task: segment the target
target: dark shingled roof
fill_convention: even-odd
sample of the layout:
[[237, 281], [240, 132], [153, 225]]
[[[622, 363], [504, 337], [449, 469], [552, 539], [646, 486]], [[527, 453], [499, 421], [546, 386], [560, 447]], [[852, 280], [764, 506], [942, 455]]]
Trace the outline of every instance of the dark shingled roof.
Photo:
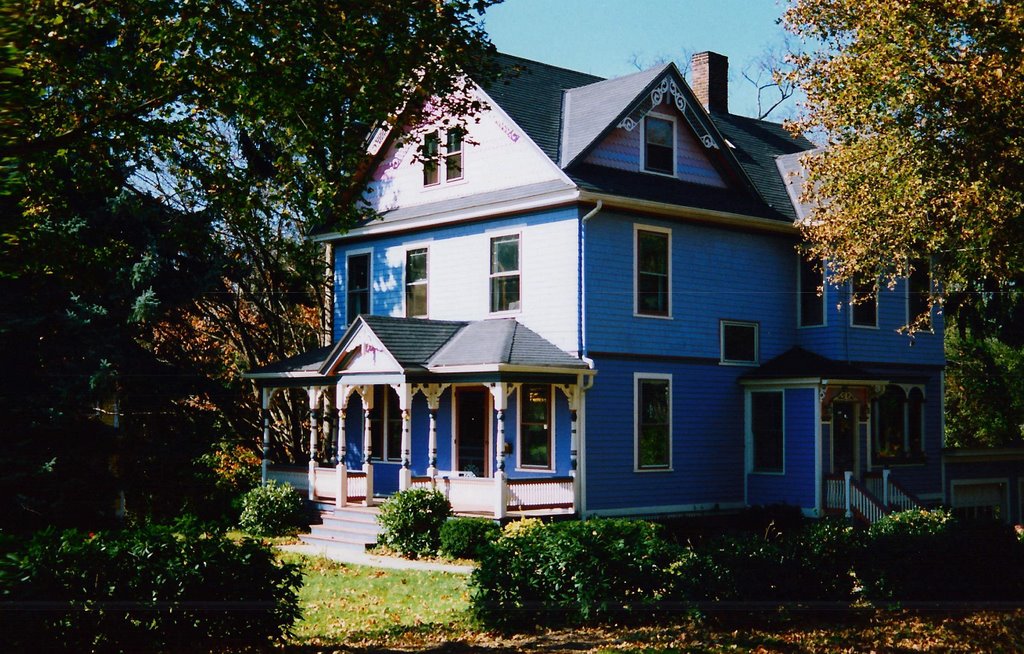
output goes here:
[[427, 365], [430, 360], [446, 343], [469, 323], [462, 321], [447, 321], [368, 315], [359, 316], [371, 329], [392, 356], [405, 368]]
[[601, 81], [601, 77], [557, 67], [501, 53], [495, 55], [495, 59], [502, 71], [498, 79], [485, 88], [488, 94], [530, 137], [552, 161], [558, 162], [561, 130], [563, 91]]
[[722, 135], [735, 146], [733, 153], [770, 207], [792, 221], [797, 217], [784, 182], [775, 161], [775, 157], [813, 149], [814, 145], [802, 136], [794, 138], [781, 124], [731, 114], [711, 113], [712, 119]]
[[848, 363], [833, 360], [798, 347], [794, 347], [740, 378], [741, 380], [794, 379], [814, 378], [864, 380], [884, 379], [885, 378]]
[[586, 363], [568, 354], [512, 318], [486, 320], [469, 323], [444, 346], [429, 362], [429, 368], [434, 369], [453, 366], [474, 365], [494, 365], [503, 364], [529, 366], [548, 366], [566, 368], [589, 368]]
[[312, 350], [251, 370], [247, 375], [281, 374], [288, 373], [317, 373], [332, 350], [331, 345]]

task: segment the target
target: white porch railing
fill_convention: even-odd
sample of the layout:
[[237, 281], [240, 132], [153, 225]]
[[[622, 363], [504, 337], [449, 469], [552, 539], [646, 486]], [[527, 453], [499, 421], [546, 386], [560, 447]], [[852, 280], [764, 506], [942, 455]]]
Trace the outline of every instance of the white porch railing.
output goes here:
[[[268, 479], [290, 484], [305, 495], [309, 487], [309, 472], [308, 468], [285, 466], [269, 466], [268, 471]], [[335, 467], [316, 466], [314, 477], [314, 495], [316, 500], [335, 500], [337, 471]], [[364, 499], [366, 494], [365, 472], [349, 470], [346, 475], [348, 489], [347, 494], [347, 501], [360, 501]]]
[[922, 509], [923, 505], [917, 497], [908, 491], [893, 479], [889, 478], [888, 491], [888, 500], [890, 507], [899, 510]]
[[572, 509], [574, 500], [573, 477], [561, 477], [559, 478], [517, 479], [508, 481], [508, 509], [513, 510], [550, 509]]
[[287, 483], [293, 486], [297, 490], [303, 493], [303, 496], [308, 488], [308, 468], [295, 466], [281, 466], [273, 465], [268, 468], [268, 480], [276, 481], [279, 483]]
[[888, 509], [878, 500], [862, 485], [856, 479], [850, 479], [848, 484], [849, 494], [849, 505], [850, 509], [854, 515], [871, 524], [875, 523], [888, 512]]
[[494, 478], [478, 477], [441, 477], [435, 479], [436, 488], [443, 493], [448, 500], [454, 511], [468, 513], [493, 513], [495, 505], [496, 482]]
[[841, 511], [845, 511], [846, 505], [845, 478], [841, 475], [832, 475], [825, 478], [824, 508], [828, 511], [834, 512]]

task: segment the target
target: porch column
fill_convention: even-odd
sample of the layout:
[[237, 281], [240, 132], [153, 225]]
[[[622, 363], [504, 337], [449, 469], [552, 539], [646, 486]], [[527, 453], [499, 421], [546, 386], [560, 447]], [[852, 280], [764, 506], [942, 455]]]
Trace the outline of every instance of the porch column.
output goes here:
[[272, 389], [266, 388], [261, 388], [261, 415], [263, 426], [262, 458], [261, 463], [261, 485], [266, 486], [268, 479], [268, 470], [270, 459], [270, 429], [271, 419], [270, 404], [274, 393]]
[[419, 386], [415, 389], [423, 393], [427, 401], [429, 416], [428, 449], [428, 463], [427, 474], [433, 479], [438, 475], [437, 462], [437, 417], [441, 396], [450, 384], [432, 384]]
[[336, 387], [337, 425], [336, 433], [337, 437], [337, 443], [336, 482], [335, 486], [336, 508], [341, 508], [347, 505], [347, 471], [346, 460], [347, 450], [345, 428], [345, 422], [348, 394], [348, 387], [339, 383]]
[[882, 503], [884, 507], [889, 508], [890, 502], [890, 489], [889, 487], [891, 470], [887, 467], [882, 470]]
[[308, 477], [308, 499], [312, 502], [316, 497], [315, 491], [316, 469], [317, 439], [318, 435], [318, 423], [320, 415], [319, 405], [319, 393], [315, 387], [309, 387], [308, 392], [310, 415], [310, 441], [309, 445], [310, 455]]
[[851, 501], [851, 483], [853, 472], [851, 471], [844, 471], [845, 491], [845, 518], [852, 518]]
[[364, 414], [363, 434], [364, 438], [364, 449], [363, 470], [365, 474], [365, 480], [366, 488], [364, 502], [364, 506], [371, 506], [373, 495], [373, 465], [371, 461], [372, 454], [371, 415], [373, 400], [373, 386], [364, 386], [361, 395], [363, 400]]
[[563, 392], [567, 399], [570, 413], [570, 465], [569, 474], [572, 479], [573, 497], [573, 504], [574, 510], [579, 511], [581, 496], [581, 489], [578, 477], [578, 453], [579, 447], [578, 418], [582, 397], [582, 378], [576, 385], [558, 385], [557, 388]]
[[491, 384], [490, 388], [494, 403], [496, 418], [495, 464], [496, 468], [494, 475], [495, 479], [494, 517], [499, 519], [505, 517], [507, 513], [506, 485], [504, 456], [505, 442], [505, 411], [507, 407], [508, 389], [507, 384], [503, 382]]
[[401, 448], [401, 466], [399, 476], [399, 490], [406, 490], [411, 488], [412, 481], [411, 460], [411, 437], [410, 424], [412, 391], [410, 384], [403, 383], [391, 386], [398, 395], [402, 421]]

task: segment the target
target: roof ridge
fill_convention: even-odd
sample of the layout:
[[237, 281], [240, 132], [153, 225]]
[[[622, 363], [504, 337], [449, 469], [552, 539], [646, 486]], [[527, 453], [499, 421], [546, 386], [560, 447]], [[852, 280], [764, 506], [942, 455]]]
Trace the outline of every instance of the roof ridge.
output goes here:
[[562, 66], [555, 65], [504, 52], [498, 51], [496, 56], [514, 59], [533, 65], [541, 66], [550, 69], [563, 71], [579, 75], [589, 76], [595, 78], [595, 83], [615, 78], [607, 78], [597, 75]]

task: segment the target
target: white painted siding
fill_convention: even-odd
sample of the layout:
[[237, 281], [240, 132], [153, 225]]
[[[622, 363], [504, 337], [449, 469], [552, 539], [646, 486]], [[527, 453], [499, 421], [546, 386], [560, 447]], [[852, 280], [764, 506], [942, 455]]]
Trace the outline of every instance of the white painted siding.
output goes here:
[[491, 106], [479, 115], [479, 122], [469, 124], [463, 146], [463, 179], [450, 183], [444, 182], [428, 187], [423, 187], [423, 165], [414, 159], [418, 143], [410, 143], [399, 149], [391, 149], [375, 173], [366, 198], [374, 208], [383, 211], [437, 202], [546, 181], [561, 180], [570, 185], [560, 170], [530, 139], [512, 119], [482, 92], [478, 91], [480, 98]]

